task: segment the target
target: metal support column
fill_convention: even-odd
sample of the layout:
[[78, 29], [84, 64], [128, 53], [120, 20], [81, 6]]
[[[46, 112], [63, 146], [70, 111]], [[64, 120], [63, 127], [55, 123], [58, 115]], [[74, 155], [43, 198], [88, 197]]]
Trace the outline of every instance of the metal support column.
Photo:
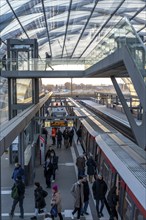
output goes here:
[[1, 201], [1, 172], [2, 174], [1, 169], [1, 155], [0, 158], [0, 216], [3, 216], [1, 215], [2, 213], [1, 204], [2, 206]]
[[112, 76], [111, 79], [113, 83], [114, 87], [121, 102], [124, 109], [125, 113], [127, 117], [132, 130], [137, 142], [139, 146], [140, 147], [144, 149], [146, 149], [146, 134], [145, 136], [146, 129], [145, 131], [146, 125], [146, 114], [145, 110], [142, 117], [142, 121], [141, 125], [137, 125], [135, 120], [128, 106], [123, 94], [122, 93], [122, 92], [114, 76]]
[[20, 160], [18, 160], [22, 167], [24, 168], [24, 152], [25, 146], [24, 135], [24, 131], [22, 131], [19, 136], [19, 140], [18, 153], [18, 159]]
[[35, 104], [39, 103], [39, 79], [38, 78], [34, 78], [33, 80], [32, 78], [32, 100], [33, 104]]
[[72, 77], [71, 80], [71, 95], [72, 97], [72, 92], [73, 88], [72, 83]]
[[8, 99], [9, 115], [9, 119], [11, 119], [17, 115], [17, 110], [13, 109], [13, 104], [17, 104], [17, 88], [16, 79], [8, 79]]

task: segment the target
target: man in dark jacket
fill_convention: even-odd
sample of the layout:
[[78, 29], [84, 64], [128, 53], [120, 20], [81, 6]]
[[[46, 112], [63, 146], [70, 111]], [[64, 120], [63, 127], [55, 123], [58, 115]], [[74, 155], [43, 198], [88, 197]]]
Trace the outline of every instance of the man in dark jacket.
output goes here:
[[85, 174], [85, 161], [86, 163], [85, 156], [83, 155], [79, 155], [76, 160], [76, 164], [78, 171], [78, 179], [80, 176], [84, 176]]
[[62, 146], [62, 137], [63, 135], [59, 127], [58, 130], [56, 134], [57, 136], [57, 148], [61, 148]]
[[72, 127], [69, 131], [69, 142], [70, 148], [72, 146], [72, 142], [74, 135], [74, 129]]
[[86, 166], [87, 164], [87, 173], [89, 176], [89, 182], [92, 183], [94, 174], [95, 174], [96, 168], [96, 163], [93, 158], [93, 156], [90, 156], [87, 161]]
[[[103, 217], [103, 213], [102, 212], [104, 207], [105, 195], [107, 191], [107, 185], [103, 179], [102, 175], [100, 174], [98, 174], [98, 178], [94, 181], [92, 188], [94, 198], [96, 201], [96, 206], [97, 214], [99, 218], [102, 217]], [[100, 210], [99, 207], [99, 201], [101, 203]]]
[[35, 184], [34, 184], [36, 188], [35, 188], [34, 192], [35, 204], [35, 215], [32, 217], [30, 218], [33, 220], [37, 219], [38, 213], [41, 211], [43, 211], [46, 215], [47, 213], [45, 206], [46, 207], [45, 197], [47, 196], [47, 192], [43, 190], [43, 188], [41, 187], [39, 182], [35, 182]]
[[85, 214], [88, 215], [89, 213], [88, 214], [87, 210], [89, 203], [89, 193], [90, 195], [89, 184], [87, 179], [87, 175], [85, 175], [84, 174], [82, 183], [83, 185], [83, 189], [84, 199], [84, 203], [82, 209], [81, 215]]
[[68, 128], [64, 128], [66, 129], [63, 131], [64, 145], [66, 149], [67, 148], [69, 147], [69, 133]]
[[23, 203], [25, 191], [25, 186], [23, 182], [22, 183], [22, 178], [21, 176], [17, 176], [16, 180], [12, 188], [12, 191], [16, 189], [14, 188], [17, 188], [17, 196], [15, 192], [15, 197], [11, 196], [13, 197], [13, 203], [12, 208], [10, 214], [10, 218], [12, 219], [14, 215], [15, 208], [18, 202], [19, 202], [20, 212], [20, 218], [24, 219], [22, 218], [24, 218], [24, 214]]
[[80, 126], [76, 133], [77, 135], [77, 145], [80, 140], [81, 143], [82, 139], [82, 126]]
[[115, 216], [117, 220], [118, 219], [118, 215], [116, 210], [117, 200], [118, 202], [118, 197], [116, 193], [116, 191], [117, 187], [115, 186], [113, 186], [109, 192], [107, 197], [107, 201], [110, 208], [110, 220], [114, 220], [114, 218]]

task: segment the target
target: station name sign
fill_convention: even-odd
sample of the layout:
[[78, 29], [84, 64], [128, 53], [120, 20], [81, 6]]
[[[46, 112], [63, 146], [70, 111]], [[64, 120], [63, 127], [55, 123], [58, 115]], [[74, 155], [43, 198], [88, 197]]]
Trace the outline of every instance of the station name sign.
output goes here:
[[73, 120], [69, 120], [65, 121], [61, 120], [57, 120], [53, 121], [45, 121], [45, 127], [73, 127]]

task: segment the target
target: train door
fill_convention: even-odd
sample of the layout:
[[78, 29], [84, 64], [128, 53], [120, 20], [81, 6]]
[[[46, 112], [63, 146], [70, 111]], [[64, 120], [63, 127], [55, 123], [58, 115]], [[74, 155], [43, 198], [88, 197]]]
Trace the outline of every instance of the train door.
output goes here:
[[123, 216], [122, 217], [127, 220], [130, 220], [134, 218], [132, 217], [133, 215], [133, 210], [134, 212], [133, 207], [133, 203], [127, 192], [125, 190], [125, 196], [123, 206]]
[[122, 220], [123, 218], [123, 207], [124, 201], [125, 191], [126, 185], [125, 184], [119, 175], [118, 176], [117, 181], [119, 182], [117, 182], [119, 189], [119, 204], [118, 211], [121, 217]]
[[134, 211], [134, 218], [132, 219], [137, 220], [145, 220], [146, 219], [142, 214], [139, 209], [135, 206]]

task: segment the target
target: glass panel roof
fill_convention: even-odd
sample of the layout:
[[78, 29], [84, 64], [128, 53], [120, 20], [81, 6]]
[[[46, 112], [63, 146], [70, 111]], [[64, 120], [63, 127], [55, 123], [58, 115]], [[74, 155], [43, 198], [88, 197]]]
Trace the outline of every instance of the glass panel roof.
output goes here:
[[0, 0], [0, 36], [2, 40], [1, 47], [0, 58], [5, 53], [7, 40], [9, 38], [37, 38], [39, 45], [39, 54], [43, 59], [45, 56], [45, 52], [48, 51], [55, 58], [64, 57], [77, 58], [86, 57], [98, 43], [104, 35], [108, 33], [122, 17], [127, 17], [139, 35], [143, 37], [144, 44], [146, 41], [146, 0], [48, 0]]

